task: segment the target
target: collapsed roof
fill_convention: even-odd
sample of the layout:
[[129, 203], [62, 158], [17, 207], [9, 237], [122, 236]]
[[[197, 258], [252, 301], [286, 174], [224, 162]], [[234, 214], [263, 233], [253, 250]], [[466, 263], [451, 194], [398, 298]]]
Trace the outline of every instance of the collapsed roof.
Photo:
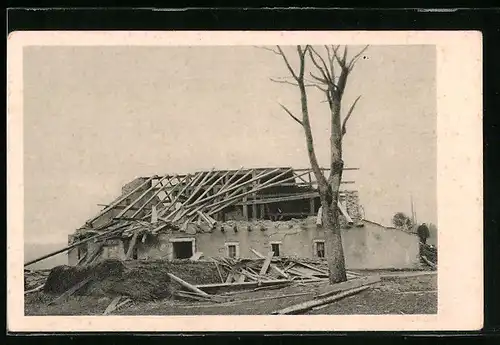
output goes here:
[[[247, 169], [199, 171], [191, 174], [142, 177], [137, 178], [123, 187], [121, 195], [91, 219], [72, 236], [76, 239], [105, 232], [111, 236], [118, 235], [128, 237], [139, 229], [154, 234], [167, 230], [179, 230], [191, 223], [203, 223], [213, 227], [218, 221], [237, 220], [255, 220], [259, 219], [276, 220], [285, 220], [295, 218], [303, 218], [316, 214], [320, 206], [316, 179], [311, 169], [294, 169], [289, 167]], [[344, 170], [358, 170], [352, 167]], [[353, 183], [351, 180], [342, 183]], [[330, 170], [322, 168], [324, 172]]]

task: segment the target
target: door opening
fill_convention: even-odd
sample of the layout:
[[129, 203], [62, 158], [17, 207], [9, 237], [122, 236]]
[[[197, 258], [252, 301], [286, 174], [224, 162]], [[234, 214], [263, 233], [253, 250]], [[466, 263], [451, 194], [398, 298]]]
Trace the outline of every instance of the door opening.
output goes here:
[[172, 243], [173, 245], [173, 258], [176, 259], [187, 259], [192, 257], [194, 253], [193, 252], [193, 245], [192, 241], [177, 241]]

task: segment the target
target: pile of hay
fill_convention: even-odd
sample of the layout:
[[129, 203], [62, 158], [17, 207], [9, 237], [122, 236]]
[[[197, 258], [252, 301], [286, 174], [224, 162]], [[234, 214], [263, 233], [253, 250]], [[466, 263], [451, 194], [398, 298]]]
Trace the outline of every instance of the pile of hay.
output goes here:
[[[120, 260], [106, 260], [92, 265], [84, 266], [68, 266], [66, 265], [58, 266], [52, 269], [48, 277], [44, 287], [44, 292], [52, 294], [60, 294], [66, 291], [73, 286], [90, 276], [94, 277], [92, 281], [85, 286], [87, 287], [100, 281], [104, 281], [108, 279], [121, 276], [125, 270], [125, 265]], [[81, 288], [78, 293], [82, 293], [87, 289]]]
[[93, 279], [74, 294], [79, 295], [106, 296], [126, 296], [136, 300], [158, 300], [172, 297], [177, 289], [181, 288], [177, 283], [172, 281], [168, 275], [170, 273], [192, 284], [221, 283], [220, 279], [214, 262], [194, 262], [186, 260], [172, 261], [122, 261], [114, 259], [110, 259], [88, 266], [58, 266], [51, 270], [44, 288], [44, 292], [59, 295], [91, 275]]
[[[170, 261], [160, 260], [134, 261], [126, 262], [127, 267], [142, 270], [150, 270], [154, 272], [156, 271], [165, 270], [189, 283], [194, 285], [203, 284], [222, 283], [215, 263], [211, 261], [193, 261], [186, 259], [182, 260], [178, 259]], [[223, 276], [223, 279], [227, 278], [227, 274], [219, 267]]]

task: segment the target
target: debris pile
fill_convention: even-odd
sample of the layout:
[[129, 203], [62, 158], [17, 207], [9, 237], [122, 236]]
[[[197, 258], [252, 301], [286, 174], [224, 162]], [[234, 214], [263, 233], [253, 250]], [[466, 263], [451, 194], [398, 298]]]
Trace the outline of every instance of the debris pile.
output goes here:
[[[82, 295], [114, 298], [104, 312], [106, 316], [126, 304], [136, 301], [152, 301], [172, 298], [181, 301], [217, 303], [231, 303], [240, 292], [268, 289], [279, 289], [291, 285], [322, 283], [328, 288], [305, 305], [295, 306], [277, 313], [297, 313], [324, 303], [329, 303], [343, 297], [339, 292], [354, 293], [364, 291], [366, 285], [370, 285], [380, 280], [363, 277], [352, 272], [348, 272], [348, 281], [331, 286], [327, 285], [328, 275], [326, 264], [323, 260], [302, 259], [289, 257], [274, 257], [272, 251], [264, 255], [254, 250], [255, 259], [206, 258], [194, 261], [187, 260], [165, 261], [123, 261], [111, 259], [87, 266], [58, 266], [51, 270], [44, 285], [35, 291], [43, 290], [43, 295], [49, 305], [63, 303], [72, 295]], [[32, 290], [24, 293], [36, 292]]]
[[50, 269], [38, 270], [31, 270], [25, 269], [24, 272], [24, 287], [25, 291], [35, 289], [41, 287], [39, 286], [43, 286], [50, 272]]
[[114, 259], [110, 259], [87, 266], [57, 266], [51, 270], [43, 287], [44, 292], [51, 295], [58, 295], [56, 302], [73, 294], [99, 296], [126, 296], [133, 300], [157, 300], [172, 297], [182, 286], [170, 278], [172, 274], [197, 284], [209, 284], [218, 281], [217, 269], [214, 263], [202, 261], [192, 262], [187, 260], [165, 261], [161, 260], [153, 261], [122, 261]]
[[433, 246], [428, 244], [420, 243], [420, 256], [423, 262], [429, 266], [433, 269], [437, 269], [437, 248]]

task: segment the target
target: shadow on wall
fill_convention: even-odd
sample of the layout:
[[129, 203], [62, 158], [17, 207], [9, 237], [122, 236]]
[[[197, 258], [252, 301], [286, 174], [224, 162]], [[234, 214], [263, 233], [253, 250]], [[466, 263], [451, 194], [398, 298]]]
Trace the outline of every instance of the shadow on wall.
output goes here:
[[343, 235], [344, 249], [346, 253], [346, 266], [351, 269], [378, 269], [401, 268], [415, 268], [419, 266], [419, 245], [417, 236], [400, 230], [387, 228], [375, 223], [367, 221], [363, 221], [365, 227], [346, 229]]

